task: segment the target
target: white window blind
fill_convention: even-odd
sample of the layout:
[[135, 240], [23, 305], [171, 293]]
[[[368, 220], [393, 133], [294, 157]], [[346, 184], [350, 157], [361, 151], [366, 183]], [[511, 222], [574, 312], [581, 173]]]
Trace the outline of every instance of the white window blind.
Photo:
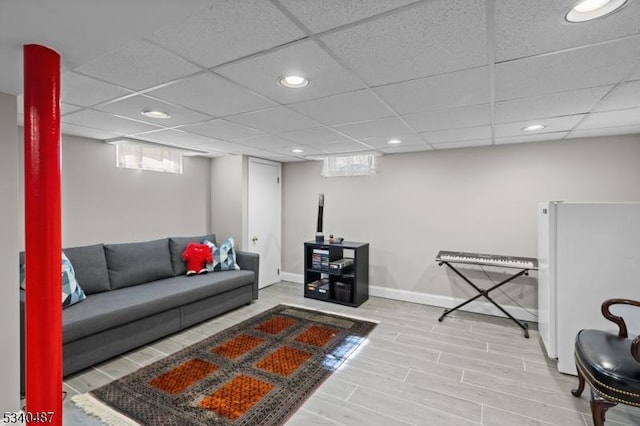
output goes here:
[[324, 177], [354, 176], [371, 175], [377, 173], [377, 156], [373, 153], [366, 153], [364, 154], [355, 154], [344, 156], [335, 156], [325, 157], [323, 160], [323, 166], [321, 174]]
[[117, 167], [179, 174], [183, 174], [183, 153], [178, 150], [156, 146], [133, 143], [121, 143], [116, 145]]

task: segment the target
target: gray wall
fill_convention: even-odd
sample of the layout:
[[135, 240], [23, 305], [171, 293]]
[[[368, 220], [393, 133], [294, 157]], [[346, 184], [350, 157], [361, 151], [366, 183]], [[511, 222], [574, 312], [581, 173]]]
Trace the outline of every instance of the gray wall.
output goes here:
[[245, 161], [243, 156], [230, 156], [214, 158], [211, 161], [211, 214], [212, 232], [216, 233], [219, 243], [229, 237], [233, 237], [237, 247], [241, 247], [243, 242], [243, 208], [245, 198], [243, 166]]
[[62, 142], [62, 247], [68, 247], [102, 242], [109, 243], [138, 241], [180, 235], [201, 235], [209, 232], [210, 206], [209, 180], [211, 164], [210, 159], [201, 157], [184, 157], [184, 171], [183, 175], [116, 168], [115, 147], [93, 139], [63, 135]]
[[[440, 249], [537, 257], [537, 203], [547, 200], [586, 201], [640, 201], [640, 135], [623, 136], [446, 150], [382, 156], [378, 175], [365, 177], [321, 178], [321, 162], [286, 163], [283, 170], [283, 271], [294, 274], [303, 274], [302, 242], [314, 237], [318, 193], [325, 192], [324, 233], [370, 243], [370, 281], [374, 294], [445, 306], [454, 298], [464, 298], [475, 293], [443, 267], [438, 267], [433, 258]], [[506, 293], [526, 309], [535, 313], [538, 298], [535, 278], [524, 278], [504, 287]], [[475, 269], [468, 271], [476, 279], [487, 281], [484, 272]], [[503, 277], [499, 269], [488, 269], [493, 280]], [[499, 293], [496, 298], [509, 305], [515, 304]]]
[[0, 376], [2, 384], [0, 388], [0, 412], [14, 412], [20, 410], [19, 389], [19, 281], [17, 252], [19, 247], [18, 224], [18, 130], [16, 122], [17, 101], [15, 96], [0, 93], [0, 251], [0, 273], [2, 277], [0, 288], [0, 325], [0, 340], [1, 348]]

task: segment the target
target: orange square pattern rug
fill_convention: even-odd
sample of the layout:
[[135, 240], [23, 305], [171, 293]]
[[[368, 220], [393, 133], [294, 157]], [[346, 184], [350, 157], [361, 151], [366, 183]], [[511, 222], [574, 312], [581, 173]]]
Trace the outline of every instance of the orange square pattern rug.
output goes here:
[[91, 392], [93, 396], [138, 424], [162, 426], [213, 425], [275, 425], [284, 423], [316, 388], [352, 354], [376, 325], [372, 322], [291, 306], [279, 305], [188, 347], [178, 352]]

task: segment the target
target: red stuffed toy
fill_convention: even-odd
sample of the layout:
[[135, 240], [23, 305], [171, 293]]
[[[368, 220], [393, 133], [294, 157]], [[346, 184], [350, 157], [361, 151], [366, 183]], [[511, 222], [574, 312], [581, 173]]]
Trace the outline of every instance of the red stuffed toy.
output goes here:
[[185, 261], [187, 270], [186, 275], [188, 276], [192, 276], [196, 274], [205, 274], [209, 271], [205, 268], [207, 263], [212, 263], [213, 259], [211, 249], [207, 244], [189, 243], [182, 254], [183, 261]]

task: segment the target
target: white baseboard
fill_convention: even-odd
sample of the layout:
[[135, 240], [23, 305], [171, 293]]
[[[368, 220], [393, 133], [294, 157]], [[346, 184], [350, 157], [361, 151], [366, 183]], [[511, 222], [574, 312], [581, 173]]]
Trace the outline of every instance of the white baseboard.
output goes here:
[[[467, 300], [463, 299], [446, 296], [395, 289], [391, 289], [377, 286], [369, 286], [369, 294], [373, 296], [439, 307], [447, 308], [451, 308]], [[470, 303], [460, 310], [464, 311], [485, 314], [502, 317], [506, 317], [503, 313], [492, 304], [479, 299]], [[531, 309], [526, 310], [518, 306], [506, 305], [500, 304], [504, 309], [516, 318], [526, 321], [537, 322], [537, 310]]]
[[281, 280], [286, 281], [302, 284], [304, 283], [304, 275], [302, 274], [298, 274], [281, 271], [280, 276]]
[[[445, 308], [451, 308], [465, 301], [465, 299], [426, 293], [422, 293], [405, 290], [394, 289], [377, 286], [369, 286], [369, 294], [373, 296]], [[471, 312], [485, 314], [502, 317], [506, 316], [492, 304], [479, 299], [465, 306], [461, 311]], [[515, 317], [521, 320], [526, 321], [537, 322], [537, 310], [533, 309], [527, 309], [517, 306], [500, 304], [502, 307]], [[282, 280], [302, 284], [304, 283], [304, 275], [286, 272], [281, 272], [280, 276]]]

